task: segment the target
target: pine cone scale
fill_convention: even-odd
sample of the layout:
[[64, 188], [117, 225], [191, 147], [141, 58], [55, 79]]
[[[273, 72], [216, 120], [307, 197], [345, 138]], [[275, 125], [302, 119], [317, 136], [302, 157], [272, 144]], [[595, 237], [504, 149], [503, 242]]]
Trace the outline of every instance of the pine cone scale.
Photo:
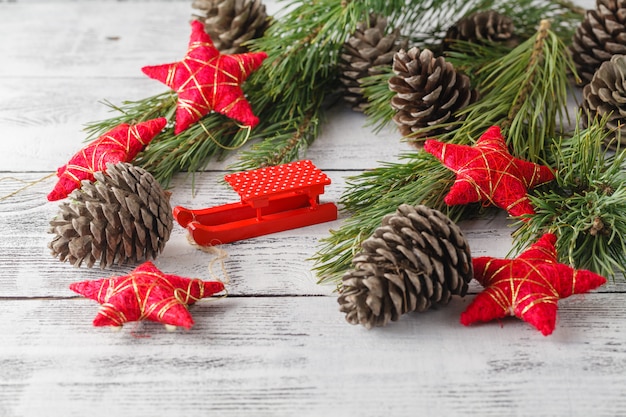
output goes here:
[[423, 206], [401, 205], [395, 213], [384, 218], [380, 227], [361, 244], [362, 251], [353, 258], [354, 269], [343, 276], [343, 285], [338, 300], [340, 311], [346, 313], [346, 321], [355, 324], [360, 324], [368, 328], [385, 325], [390, 321], [395, 321], [403, 314], [413, 311], [423, 311], [434, 304], [446, 305], [454, 294], [465, 294], [472, 272], [471, 259], [468, 246], [457, 226], [441, 213]]
[[372, 14], [368, 21], [358, 24], [356, 30], [348, 40], [343, 44], [338, 65], [339, 79], [343, 86], [344, 101], [350, 104], [354, 111], [364, 111], [368, 104], [367, 100], [363, 94], [362, 81], [365, 77], [382, 74], [391, 66], [395, 53], [406, 45], [406, 41], [400, 39], [398, 29], [387, 33], [387, 20]]
[[82, 187], [71, 194], [72, 202], [61, 204], [59, 215], [50, 222], [50, 233], [56, 234], [49, 246], [53, 255], [63, 261], [68, 261], [76, 266], [84, 264], [91, 268], [97, 261], [104, 268], [115, 263], [122, 264], [155, 258], [162, 250], [169, 237], [173, 224], [173, 218], [169, 201], [169, 194], [165, 193], [151, 175], [144, 170], [125, 163], [109, 165], [105, 173], [99, 172], [95, 174], [96, 182], [83, 182]]
[[573, 58], [577, 71], [585, 83], [591, 82], [594, 74], [604, 62], [609, 61], [614, 54], [626, 54], [626, 2], [622, 0], [618, 1], [606, 0], [596, 0], [596, 10], [588, 10], [584, 19], [576, 30], [571, 48]]
[[477, 96], [476, 92], [470, 88], [469, 78], [465, 75], [457, 73], [450, 63], [442, 57], [435, 58], [432, 52], [427, 49], [420, 51], [417, 47], [407, 51], [402, 50], [394, 56], [393, 70], [396, 75], [389, 79], [389, 88], [397, 94], [391, 100], [391, 106], [397, 111], [393, 118], [403, 136], [410, 138], [414, 144], [418, 144], [427, 137], [440, 135], [452, 129], [454, 124], [447, 122], [461, 121], [464, 116], [457, 116], [457, 112], [475, 100]]
[[191, 17], [203, 23], [205, 30], [212, 40], [218, 50], [225, 54], [235, 54], [248, 52], [247, 48], [242, 44], [251, 39], [261, 37], [269, 26], [270, 22], [265, 7], [260, 0], [197, 0], [192, 3], [192, 7], [198, 11]]

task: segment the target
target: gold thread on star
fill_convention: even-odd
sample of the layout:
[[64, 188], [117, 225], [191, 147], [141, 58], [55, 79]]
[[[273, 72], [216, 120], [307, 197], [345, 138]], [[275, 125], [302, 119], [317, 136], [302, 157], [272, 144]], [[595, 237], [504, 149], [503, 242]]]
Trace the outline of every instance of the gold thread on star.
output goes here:
[[102, 304], [101, 308], [93, 324], [97, 326], [107, 325], [114, 326], [122, 326], [125, 322], [148, 320], [160, 322], [169, 325], [189, 328], [193, 325], [193, 321], [188, 311], [188, 306], [203, 298], [207, 297], [224, 290], [224, 285], [220, 282], [206, 282], [196, 278], [192, 279], [163, 274], [150, 262], [146, 262], [126, 276], [109, 278], [72, 284], [70, 288], [75, 291]]
[[193, 20], [190, 40], [187, 52], [181, 61], [169, 64], [143, 67], [142, 71], [151, 78], [161, 81], [177, 92], [178, 98], [174, 133], [178, 134], [214, 110], [251, 128], [257, 125], [259, 120], [253, 113], [250, 105], [244, 95], [241, 85], [253, 71], [259, 67], [267, 55], [262, 52], [228, 55], [222, 54], [216, 49], [201, 23]]
[[454, 183], [445, 197], [444, 202], [449, 205], [464, 204], [475, 202], [481, 202], [485, 205], [495, 205], [508, 211], [511, 215], [520, 216], [527, 214], [533, 214], [534, 210], [527, 195], [528, 189], [553, 179], [554, 175], [549, 168], [515, 158], [510, 154], [498, 126], [492, 126], [480, 138], [474, 146], [468, 146], [444, 143], [434, 140], [427, 140], [424, 145], [424, 150], [437, 158], [448, 168], [457, 175]]
[[558, 263], [555, 245], [556, 236], [548, 233], [543, 236], [534, 244], [515, 259], [499, 259], [487, 257], [473, 258], [474, 278], [485, 288], [472, 302], [461, 316], [461, 323], [467, 325], [480, 321], [488, 321], [512, 315], [530, 323], [545, 335], [551, 334], [555, 327], [558, 301], [573, 294], [584, 293], [605, 283], [606, 279], [592, 272], [584, 270], [576, 270], [566, 265]]

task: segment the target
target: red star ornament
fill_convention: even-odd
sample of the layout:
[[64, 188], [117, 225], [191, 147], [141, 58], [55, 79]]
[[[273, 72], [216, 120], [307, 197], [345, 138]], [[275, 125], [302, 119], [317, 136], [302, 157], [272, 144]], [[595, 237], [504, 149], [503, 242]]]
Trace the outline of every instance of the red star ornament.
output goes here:
[[507, 146], [498, 126], [492, 126], [483, 134], [474, 146], [469, 146], [443, 143], [435, 140], [427, 140], [424, 145], [424, 150], [439, 159], [442, 163], [456, 174], [455, 182], [444, 199], [445, 204], [456, 205], [484, 201], [505, 209], [511, 216], [521, 216], [527, 214], [534, 214], [534, 210], [527, 196], [528, 190], [536, 186], [554, 180], [554, 173], [547, 167], [515, 158], [509, 153]]
[[165, 126], [168, 121], [164, 118], [158, 118], [134, 125], [121, 124], [105, 133], [75, 154], [68, 163], [57, 170], [58, 181], [54, 188], [47, 196], [49, 202], [65, 198], [75, 189], [80, 188], [82, 180], [94, 181], [94, 172], [105, 171], [107, 163], [130, 162]]
[[106, 278], [98, 280], [80, 282], [71, 284], [70, 289], [86, 297], [99, 302], [102, 306], [93, 322], [94, 326], [121, 326], [127, 322], [149, 320], [173, 326], [179, 326], [189, 329], [194, 323], [191, 315], [188, 310], [188, 306], [203, 298], [208, 297], [225, 289], [222, 282], [206, 282], [199, 279], [191, 279], [162, 273], [148, 260], [126, 276]]
[[204, 30], [203, 24], [198, 21], [191, 21], [192, 32], [187, 53], [182, 61], [156, 66], [147, 66], [141, 69], [147, 76], [162, 82], [177, 92], [178, 98], [176, 117], [175, 134], [178, 134], [213, 110], [253, 128], [260, 121], [254, 114], [240, 86], [254, 70], [258, 68], [267, 55], [263, 52], [228, 55], [222, 55], [215, 47], [210, 37]]
[[461, 315], [460, 322], [466, 326], [476, 322], [503, 318], [508, 315], [517, 317], [531, 324], [546, 336], [552, 333], [555, 327], [558, 300], [574, 294], [585, 293], [606, 283], [606, 278], [586, 270], [576, 270], [566, 265], [558, 263], [555, 246], [556, 236], [550, 233], [542, 236], [538, 241], [516, 258], [511, 260], [480, 257], [473, 259], [474, 277], [485, 289], [478, 295]]

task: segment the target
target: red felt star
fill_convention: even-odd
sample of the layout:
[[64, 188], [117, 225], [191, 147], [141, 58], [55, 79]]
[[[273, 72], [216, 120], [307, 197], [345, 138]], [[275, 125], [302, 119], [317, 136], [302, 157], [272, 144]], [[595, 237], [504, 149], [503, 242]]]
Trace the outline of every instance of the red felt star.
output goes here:
[[122, 124], [105, 133], [75, 154], [68, 163], [57, 170], [59, 180], [47, 197], [49, 201], [53, 201], [65, 198], [75, 189], [80, 188], [82, 180], [93, 181], [95, 172], [106, 170], [107, 163], [130, 162], [163, 128], [168, 121], [164, 118], [158, 118], [134, 125]]
[[461, 324], [468, 325], [480, 321], [487, 321], [502, 318], [508, 315], [515, 316], [529, 323], [546, 335], [552, 334], [555, 326], [558, 300], [574, 294], [584, 293], [606, 283], [605, 278], [587, 270], [576, 270], [566, 265], [558, 263], [555, 246], [556, 238], [554, 234], [545, 234], [538, 241], [516, 258], [511, 260], [482, 257], [473, 259], [474, 276], [485, 288], [472, 302], [461, 316]]
[[178, 95], [175, 134], [180, 133], [212, 110], [225, 115], [253, 128], [260, 121], [253, 113], [240, 86], [254, 70], [258, 68], [267, 55], [263, 52], [228, 55], [222, 55], [214, 46], [209, 35], [205, 33], [203, 24], [195, 20], [191, 22], [192, 32], [187, 53], [182, 61], [158, 66], [148, 66], [141, 69], [149, 77], [160, 81], [176, 91]]
[[93, 322], [94, 326], [121, 326], [127, 322], [149, 320], [175, 326], [181, 326], [189, 329], [193, 324], [193, 320], [188, 310], [188, 306], [203, 298], [208, 297], [225, 289], [222, 282], [206, 282], [199, 279], [192, 279], [171, 275], [164, 274], [148, 261], [139, 266], [127, 276], [114, 277], [91, 281], [87, 281], [71, 284], [70, 289], [88, 298], [98, 301], [102, 306]]
[[504, 139], [501, 134], [499, 126], [492, 126], [483, 134], [474, 146], [447, 144], [434, 140], [426, 140], [424, 150], [437, 158], [447, 167], [456, 173], [456, 180], [444, 199], [445, 203], [449, 205], [467, 204], [473, 202], [484, 201], [504, 209], [514, 216], [521, 216], [525, 214], [534, 214], [534, 210], [527, 196], [528, 189], [553, 180], [555, 175], [549, 168], [515, 158], [509, 153]]

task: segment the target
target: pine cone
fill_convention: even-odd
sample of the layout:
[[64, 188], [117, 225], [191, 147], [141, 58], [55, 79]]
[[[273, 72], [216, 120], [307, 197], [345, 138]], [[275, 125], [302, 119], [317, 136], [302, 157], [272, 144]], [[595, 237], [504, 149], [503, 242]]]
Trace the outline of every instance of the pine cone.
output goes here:
[[56, 234], [48, 246], [52, 251], [52, 255], [77, 267], [84, 263], [90, 268], [98, 260], [102, 269], [113, 264], [135, 263], [155, 258], [162, 250], [170, 235], [173, 224], [172, 210], [169, 201], [169, 193], [165, 192], [151, 174], [144, 170], [127, 163], [114, 164], [108, 164], [106, 172], [95, 172], [96, 182], [83, 181], [80, 189], [73, 191], [70, 195], [70, 202], [61, 203], [57, 217], [51, 221], [49, 233]]
[[606, 126], [613, 134], [606, 137], [607, 143], [612, 142], [620, 131], [619, 139], [622, 145], [626, 144], [626, 55], [614, 55], [610, 60], [603, 63], [595, 73], [590, 83], [583, 88], [583, 100], [581, 105], [583, 115], [581, 120], [585, 129], [590, 123], [590, 119], [596, 118], [608, 117]]
[[362, 243], [362, 251], [353, 258], [354, 269], [344, 275], [341, 293], [338, 299], [340, 311], [346, 313], [346, 320], [352, 324], [361, 324], [367, 328], [386, 325], [390, 321], [397, 321], [400, 315], [413, 311], [422, 312], [434, 304], [446, 305], [453, 294], [464, 296], [473, 275], [473, 271], [469, 246], [461, 231], [449, 218], [439, 211], [420, 205], [414, 207], [406, 204], [400, 206], [395, 214], [386, 216], [374, 234]]
[[241, 44], [251, 39], [262, 37], [270, 22], [267, 15], [265, 7], [260, 0], [193, 0], [192, 7], [198, 10], [198, 14], [193, 14], [192, 18], [200, 21], [205, 25], [205, 30], [210, 36], [216, 48], [224, 54], [244, 53], [249, 51]]
[[610, 60], [612, 55], [619, 54], [626, 54], [626, 0], [596, 0], [596, 10], [588, 10], [585, 17], [577, 29], [573, 38], [571, 50], [577, 71], [584, 83], [590, 82], [595, 72], [603, 62]]
[[[415, 47], [406, 52], [402, 50], [394, 56], [393, 70], [396, 75], [390, 78], [388, 87], [397, 94], [391, 99], [391, 105], [397, 112], [393, 118], [403, 136], [410, 136], [414, 144], [427, 137], [437, 136], [455, 128], [453, 121], [460, 121], [464, 119], [454, 114], [476, 100], [477, 94], [470, 86], [470, 80], [466, 75], [458, 73], [451, 64], [442, 57], [435, 58], [432, 52], [428, 49], [420, 50]], [[432, 126], [444, 123], [448, 124], [433, 129]]]
[[447, 30], [443, 45], [447, 48], [455, 40], [459, 40], [476, 43], [480, 43], [486, 41], [498, 43], [516, 43], [513, 36], [514, 28], [513, 22], [510, 18], [492, 10], [487, 10], [474, 13], [462, 18]]
[[355, 111], [363, 111], [368, 103], [362, 92], [361, 81], [364, 77], [382, 74], [392, 65], [394, 55], [402, 48], [406, 48], [407, 42], [399, 39], [399, 31], [395, 30], [385, 35], [388, 19], [371, 14], [368, 23], [360, 23], [354, 33], [342, 47], [338, 66], [340, 73], [339, 78], [344, 87], [344, 100], [351, 105]]

